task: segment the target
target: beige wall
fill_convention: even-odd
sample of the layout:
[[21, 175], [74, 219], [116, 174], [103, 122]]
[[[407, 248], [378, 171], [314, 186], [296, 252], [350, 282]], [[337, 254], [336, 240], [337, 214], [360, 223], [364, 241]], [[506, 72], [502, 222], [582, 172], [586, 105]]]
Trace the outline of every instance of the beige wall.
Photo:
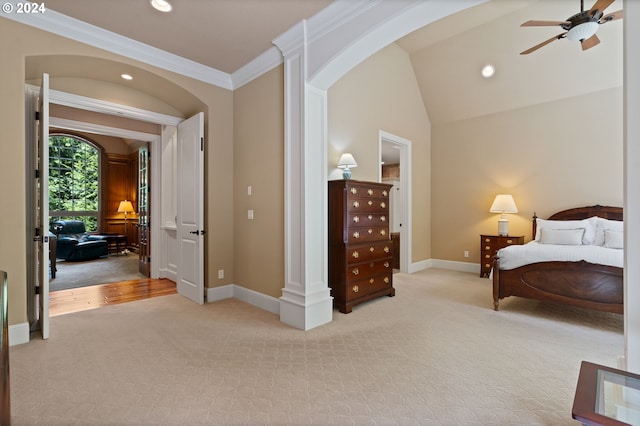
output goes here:
[[[531, 218], [534, 212], [544, 218], [557, 211], [569, 208], [596, 204], [623, 206], [623, 169], [622, 89], [618, 88], [530, 107], [434, 127], [432, 137], [432, 190], [433, 258], [479, 263], [479, 234], [496, 234], [499, 215], [488, 212], [496, 193], [511, 193], [519, 209], [519, 213], [508, 215], [510, 235], [525, 235], [525, 241], [531, 240]], [[470, 259], [462, 258], [465, 250], [470, 250]]]
[[359, 166], [352, 170], [353, 179], [377, 181], [379, 172], [378, 131], [383, 130], [412, 142], [412, 238], [412, 263], [431, 258], [431, 175], [430, 171], [431, 149], [430, 123], [421, 97], [409, 57], [398, 45], [392, 44], [366, 60], [340, 79], [328, 90], [328, 179], [341, 179], [341, 171], [335, 167], [342, 152], [352, 152]]
[[[234, 283], [273, 297], [281, 297], [284, 284], [284, 104], [283, 65], [234, 91], [234, 184], [233, 189], [235, 204], [234, 215]], [[246, 214], [250, 209], [254, 211], [254, 219], [249, 221]], [[252, 194], [248, 195], [248, 186], [252, 187]]]
[[[33, 56], [46, 55], [54, 59], [64, 57], [67, 67], [48, 67], [59, 71], [51, 73], [52, 86], [61, 90], [67, 88], [82, 89], [80, 95], [96, 97], [96, 89], [109, 86], [105, 96], [121, 95], [120, 99], [105, 99], [163, 113], [177, 112], [186, 117], [201, 111], [205, 111], [206, 159], [205, 167], [207, 203], [205, 207], [205, 225], [210, 231], [207, 235], [205, 273], [207, 286], [228, 284], [230, 279], [211, 281], [209, 270], [225, 269], [233, 277], [233, 195], [227, 188], [232, 183], [233, 163], [233, 92], [162, 70], [5, 19], [0, 19], [0, 37], [3, 41], [2, 62], [0, 69], [0, 125], [3, 129], [3, 137], [0, 143], [0, 193], [3, 205], [11, 205], [12, 209], [0, 209], [0, 222], [14, 224], [4, 231], [0, 251], [0, 269], [9, 272], [9, 321], [11, 325], [27, 321], [26, 304], [26, 248], [25, 173], [24, 88], [27, 72], [41, 72], [31, 60]], [[146, 77], [137, 83], [142, 89], [135, 91], [135, 81], [124, 86], [112, 82], [103, 84], [95, 81], [78, 82], [75, 86], [63, 73], [73, 69], [75, 79], [104, 74], [105, 64], [127, 64], [128, 71], [137, 70]], [[96, 68], [91, 68], [86, 62], [91, 62]], [[74, 66], [74, 60], [83, 67]]]

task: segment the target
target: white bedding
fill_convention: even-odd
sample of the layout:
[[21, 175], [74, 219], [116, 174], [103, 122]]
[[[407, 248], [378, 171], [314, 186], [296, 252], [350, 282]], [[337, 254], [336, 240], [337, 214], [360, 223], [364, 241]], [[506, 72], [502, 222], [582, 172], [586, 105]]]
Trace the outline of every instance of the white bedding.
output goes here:
[[535, 241], [522, 245], [512, 245], [499, 250], [497, 254], [500, 258], [500, 269], [503, 270], [513, 269], [527, 264], [548, 261], [577, 261], [584, 260], [591, 263], [600, 264], [618, 267], [623, 267], [623, 249], [614, 249], [596, 245], [566, 245], [542, 244]]

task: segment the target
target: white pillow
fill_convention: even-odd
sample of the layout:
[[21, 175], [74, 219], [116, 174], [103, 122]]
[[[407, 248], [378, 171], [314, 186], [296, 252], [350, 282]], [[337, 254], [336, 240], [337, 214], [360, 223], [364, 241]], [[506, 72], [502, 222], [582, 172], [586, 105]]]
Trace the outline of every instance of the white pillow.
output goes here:
[[604, 247], [616, 249], [624, 249], [624, 233], [620, 231], [616, 231], [608, 229], [604, 229]]
[[610, 230], [619, 232], [623, 232], [624, 228], [623, 225], [623, 221], [619, 221], [606, 219], [598, 217], [596, 219], [596, 233], [594, 245], [604, 245], [605, 239], [605, 230], [609, 229]]
[[542, 229], [554, 229], [558, 230], [563, 229], [577, 229], [584, 228], [584, 233], [582, 237], [582, 244], [587, 245], [593, 244], [595, 240], [596, 230], [596, 216], [590, 218], [581, 220], [569, 220], [565, 221], [553, 220], [548, 220], [537, 218], [536, 221], [536, 234], [535, 239], [539, 243]]
[[573, 229], [553, 229], [543, 228], [541, 231], [540, 243], [545, 244], [570, 245], [582, 245], [583, 237], [585, 232], [585, 228]]

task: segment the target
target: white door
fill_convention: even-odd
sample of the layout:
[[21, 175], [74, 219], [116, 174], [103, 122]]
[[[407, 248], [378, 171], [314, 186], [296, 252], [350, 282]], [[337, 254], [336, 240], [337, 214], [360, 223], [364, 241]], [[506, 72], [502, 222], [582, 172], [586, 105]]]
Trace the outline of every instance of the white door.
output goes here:
[[177, 229], [179, 261], [177, 267], [177, 292], [199, 304], [204, 304], [204, 216], [203, 212], [204, 206], [204, 113], [199, 113], [179, 124], [177, 134], [178, 141], [177, 190]]
[[36, 235], [38, 259], [38, 285], [39, 327], [43, 339], [48, 339], [49, 335], [49, 236], [49, 196], [48, 192], [49, 162], [49, 74], [43, 74], [38, 103], [38, 129], [37, 136], [38, 170], [36, 202], [37, 217], [36, 224], [38, 235]]

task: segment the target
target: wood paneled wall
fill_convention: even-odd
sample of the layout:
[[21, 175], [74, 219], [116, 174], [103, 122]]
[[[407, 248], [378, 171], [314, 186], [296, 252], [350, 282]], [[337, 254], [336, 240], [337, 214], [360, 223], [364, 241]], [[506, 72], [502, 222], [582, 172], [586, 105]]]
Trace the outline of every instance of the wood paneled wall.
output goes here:
[[[137, 186], [138, 152], [127, 155], [107, 153], [103, 162], [102, 197], [102, 204], [103, 208], [100, 232], [127, 235], [129, 245], [134, 246], [138, 245], [137, 212]], [[125, 231], [124, 213], [117, 213], [119, 203], [124, 200], [130, 200], [134, 207], [135, 213], [127, 215], [127, 222]]]

